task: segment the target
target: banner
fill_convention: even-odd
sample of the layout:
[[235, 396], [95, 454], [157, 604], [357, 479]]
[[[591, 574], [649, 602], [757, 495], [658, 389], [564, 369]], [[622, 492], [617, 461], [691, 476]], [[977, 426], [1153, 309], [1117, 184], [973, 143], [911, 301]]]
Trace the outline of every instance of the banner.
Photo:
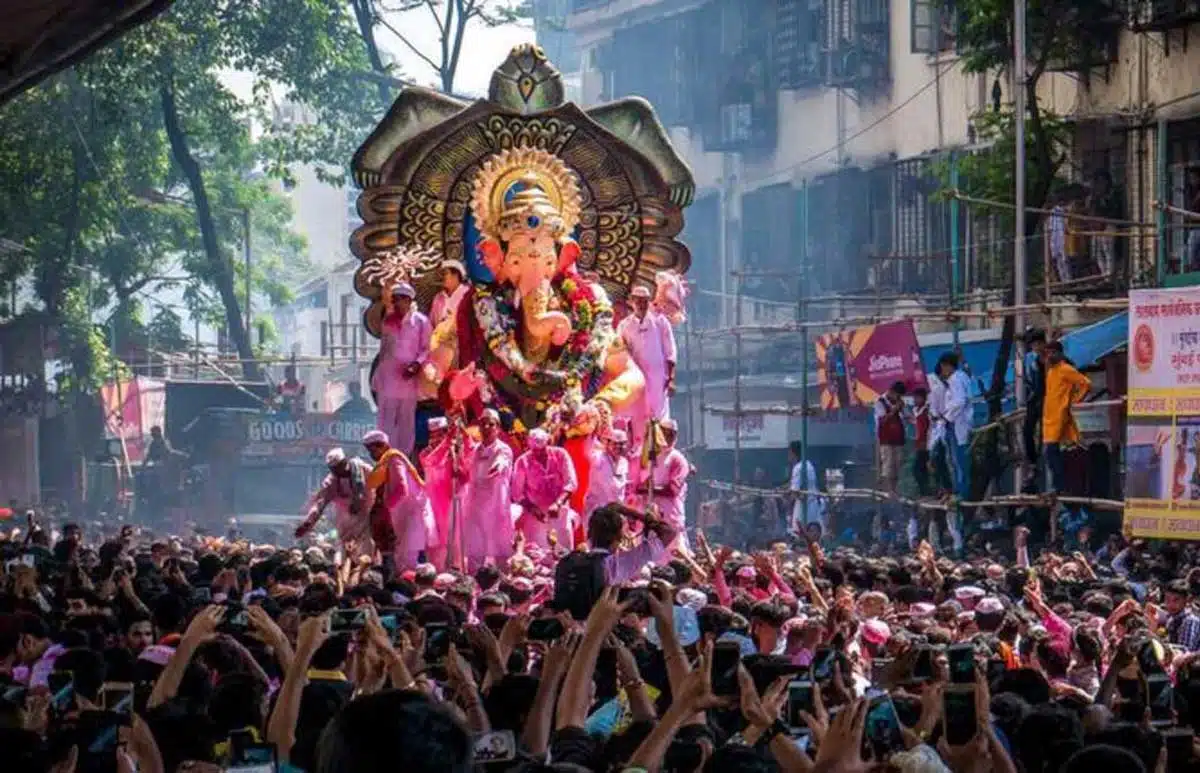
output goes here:
[[[788, 431], [789, 417], [783, 414], [745, 413], [739, 417], [729, 414], [708, 412], [704, 419], [704, 443], [708, 450], [731, 450], [739, 446], [744, 450], [786, 449], [790, 440]], [[743, 404], [743, 410], [749, 410], [759, 406], [751, 404]], [[728, 409], [733, 406], [720, 406]]]
[[344, 446], [349, 456], [359, 454], [363, 435], [377, 427], [374, 417], [340, 418], [334, 414], [322, 413], [296, 417], [282, 414], [265, 414], [245, 418], [245, 443], [242, 456], [250, 458], [284, 458], [291, 462], [308, 460], [322, 462], [327, 451], [334, 447]]
[[1126, 466], [1126, 526], [1135, 537], [1170, 539], [1200, 539], [1200, 288], [1136, 290], [1130, 291]]
[[136, 465], [142, 463], [149, 443], [150, 429], [155, 426], [163, 426], [165, 415], [165, 387], [163, 381], [140, 376], [136, 376], [129, 380], [106, 383], [101, 389], [106, 435], [108, 439], [123, 438], [129, 463]]
[[815, 347], [821, 408], [826, 410], [871, 405], [896, 381], [904, 382], [908, 391], [927, 386], [926, 375], [922, 364], [917, 336], [911, 321], [897, 321], [823, 335], [816, 340]]

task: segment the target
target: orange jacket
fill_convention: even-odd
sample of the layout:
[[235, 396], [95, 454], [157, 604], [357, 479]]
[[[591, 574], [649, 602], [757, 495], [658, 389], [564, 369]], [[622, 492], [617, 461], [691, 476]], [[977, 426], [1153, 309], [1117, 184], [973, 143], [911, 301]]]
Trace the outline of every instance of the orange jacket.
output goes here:
[[1071, 365], [1064, 361], [1049, 367], [1046, 373], [1046, 392], [1043, 407], [1042, 425], [1043, 443], [1070, 443], [1079, 441], [1079, 432], [1071, 412], [1071, 405], [1080, 402], [1090, 390], [1090, 380]]

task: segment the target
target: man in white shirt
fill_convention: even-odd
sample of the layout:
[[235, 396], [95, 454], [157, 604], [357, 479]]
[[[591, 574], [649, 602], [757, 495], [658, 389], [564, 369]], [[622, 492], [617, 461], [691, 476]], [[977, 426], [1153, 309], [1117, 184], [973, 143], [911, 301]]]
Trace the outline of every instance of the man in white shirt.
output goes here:
[[969, 438], [972, 425], [972, 407], [970, 399], [970, 379], [959, 366], [958, 354], [946, 352], [939, 358], [937, 366], [938, 376], [947, 386], [943, 414], [947, 427], [947, 444], [955, 494], [961, 500], [967, 500], [969, 496]]
[[819, 524], [823, 535], [827, 527], [823, 497], [811, 495], [806, 497], [798, 492], [818, 490], [817, 474], [811, 460], [803, 459], [803, 447], [799, 441], [792, 441], [789, 445], [789, 462], [791, 466], [789, 491], [793, 493], [794, 500], [790, 527], [792, 532], [799, 533], [810, 524]]

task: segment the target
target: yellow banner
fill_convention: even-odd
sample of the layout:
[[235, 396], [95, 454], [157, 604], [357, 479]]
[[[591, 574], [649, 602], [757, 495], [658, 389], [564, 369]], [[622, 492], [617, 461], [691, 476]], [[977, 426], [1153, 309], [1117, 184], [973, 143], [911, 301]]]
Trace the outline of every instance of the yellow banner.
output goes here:
[[1200, 539], [1200, 507], [1189, 506], [1185, 503], [1171, 503], [1160, 500], [1132, 499], [1127, 501], [1124, 521], [1126, 528], [1132, 537], [1150, 539], [1184, 539], [1193, 540]]
[[1127, 398], [1128, 416], [1167, 417], [1179, 415], [1200, 415], [1200, 388], [1129, 388]]

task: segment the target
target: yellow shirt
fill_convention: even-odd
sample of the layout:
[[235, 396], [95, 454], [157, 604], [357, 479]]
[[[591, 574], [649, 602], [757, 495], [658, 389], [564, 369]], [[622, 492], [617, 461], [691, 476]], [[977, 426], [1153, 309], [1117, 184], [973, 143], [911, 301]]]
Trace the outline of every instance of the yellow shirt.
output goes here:
[[1044, 443], [1058, 443], [1079, 442], [1079, 432], [1070, 410], [1072, 404], [1080, 402], [1090, 390], [1090, 380], [1071, 365], [1064, 361], [1049, 367], [1046, 374], [1046, 392], [1043, 408], [1042, 426]]

